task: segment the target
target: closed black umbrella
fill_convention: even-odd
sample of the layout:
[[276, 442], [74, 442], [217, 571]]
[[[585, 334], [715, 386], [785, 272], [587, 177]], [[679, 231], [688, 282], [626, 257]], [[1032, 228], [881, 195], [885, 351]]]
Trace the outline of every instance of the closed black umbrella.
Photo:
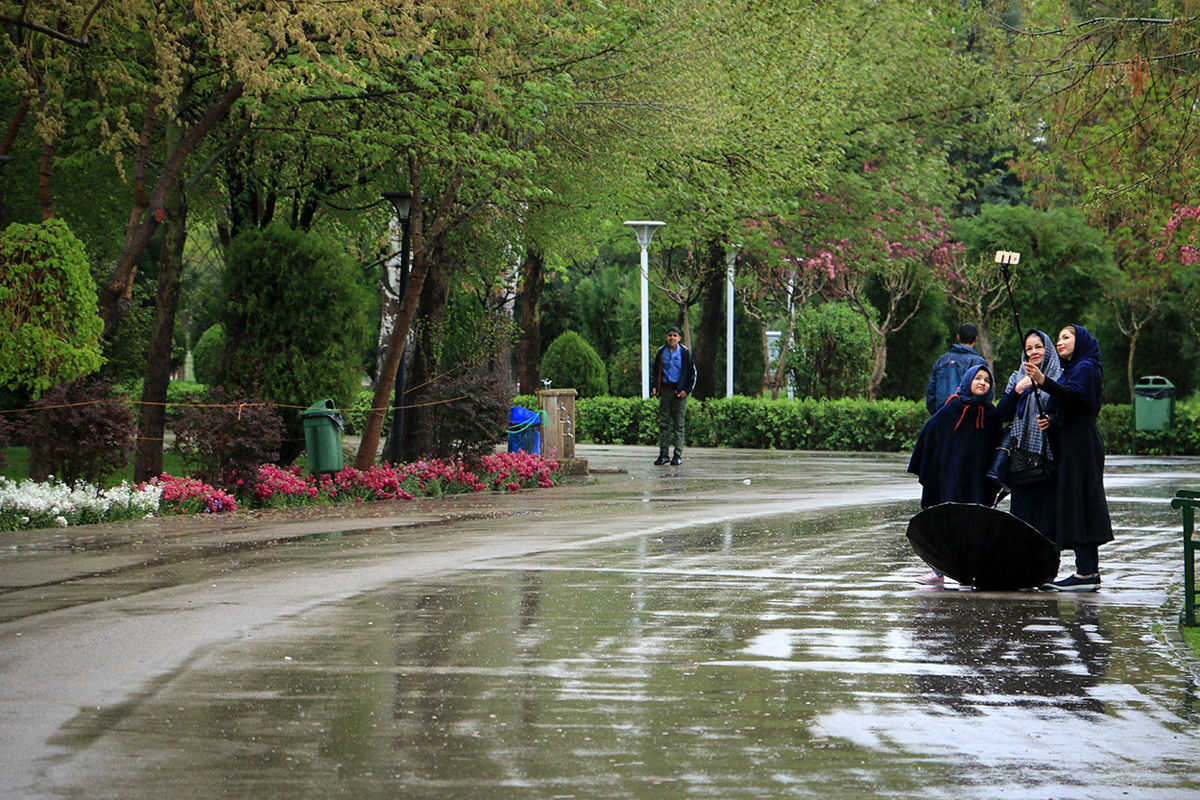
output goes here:
[[959, 582], [983, 589], [1008, 590], [1037, 587], [1053, 579], [1057, 575], [1059, 556], [1052, 543], [1033, 527], [1013, 515], [988, 506], [962, 503], [945, 503], [924, 510], [910, 520], [907, 536], [915, 552], [932, 567]]

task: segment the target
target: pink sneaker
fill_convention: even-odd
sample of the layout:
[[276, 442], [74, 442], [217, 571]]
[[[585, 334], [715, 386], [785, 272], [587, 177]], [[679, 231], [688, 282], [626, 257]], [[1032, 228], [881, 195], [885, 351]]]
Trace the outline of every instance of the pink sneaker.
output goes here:
[[922, 585], [933, 586], [944, 586], [944, 576], [935, 571], [932, 570], [918, 579], [917, 582]]

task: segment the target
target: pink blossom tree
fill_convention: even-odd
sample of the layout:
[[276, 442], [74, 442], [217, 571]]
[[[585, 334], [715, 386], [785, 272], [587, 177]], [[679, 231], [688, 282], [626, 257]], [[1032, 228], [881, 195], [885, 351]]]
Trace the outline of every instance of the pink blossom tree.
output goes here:
[[[820, 231], [828, 225], [831, 216], [844, 210], [830, 198], [820, 195], [807, 207], [802, 207], [790, 218], [773, 215], [746, 223], [746, 252], [750, 257], [745, 258], [739, 271], [744, 277], [737, 290], [746, 313], [760, 323], [765, 370], [763, 387], [771, 392], [772, 399], [777, 399], [787, 374], [787, 358], [799, 316], [822, 291], [825, 280], [832, 277], [832, 269], [821, 260]], [[778, 343], [778, 358], [772, 363], [767, 330], [770, 325], [782, 322], [782, 330]]]
[[826, 239], [823, 248], [811, 261], [826, 275], [825, 286], [826, 297], [843, 300], [865, 320], [872, 345], [873, 365], [868, 385], [868, 398], [875, 399], [886, 374], [888, 341], [915, 317], [926, 294], [933, 285], [936, 271], [946, 269], [962, 251], [962, 245], [952, 241], [947, 223], [939, 208], [925, 205], [909, 195], [880, 193], [858, 206], [865, 211], [864, 218], [853, 220], [844, 235]]

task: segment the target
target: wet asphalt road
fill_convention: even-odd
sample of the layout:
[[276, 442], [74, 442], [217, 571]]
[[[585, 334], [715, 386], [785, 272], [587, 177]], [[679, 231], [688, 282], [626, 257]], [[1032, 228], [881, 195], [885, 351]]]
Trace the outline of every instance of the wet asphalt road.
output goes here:
[[924, 570], [903, 535], [920, 495], [902, 457], [694, 450], [682, 468], [654, 468], [648, 448], [580, 447], [597, 472], [590, 483], [509, 496], [495, 495], [0, 535], [0, 798], [323, 797], [631, 797], [853, 797], [1190, 798], [1200, 796], [1200, 709], [1194, 663], [1180, 648], [1175, 629], [1181, 574], [1178, 514], [1167, 505], [1176, 488], [1200, 486], [1200, 459], [1110, 458], [1107, 482], [1117, 541], [1101, 549], [1104, 590], [1094, 595], [924, 590], [913, 582]]

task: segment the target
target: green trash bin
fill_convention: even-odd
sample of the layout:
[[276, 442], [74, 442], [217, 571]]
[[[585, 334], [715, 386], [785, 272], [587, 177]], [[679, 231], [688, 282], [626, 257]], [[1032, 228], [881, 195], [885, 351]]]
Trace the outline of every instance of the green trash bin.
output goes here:
[[1136, 431], [1161, 431], [1171, 428], [1174, 422], [1174, 403], [1175, 387], [1172, 382], [1160, 376], [1142, 376], [1135, 385], [1134, 408], [1134, 427]]
[[308, 457], [309, 473], [316, 475], [339, 472], [343, 469], [344, 463], [342, 444], [345, 425], [343, 415], [336, 408], [332, 399], [326, 399], [312, 405], [301, 414]]

